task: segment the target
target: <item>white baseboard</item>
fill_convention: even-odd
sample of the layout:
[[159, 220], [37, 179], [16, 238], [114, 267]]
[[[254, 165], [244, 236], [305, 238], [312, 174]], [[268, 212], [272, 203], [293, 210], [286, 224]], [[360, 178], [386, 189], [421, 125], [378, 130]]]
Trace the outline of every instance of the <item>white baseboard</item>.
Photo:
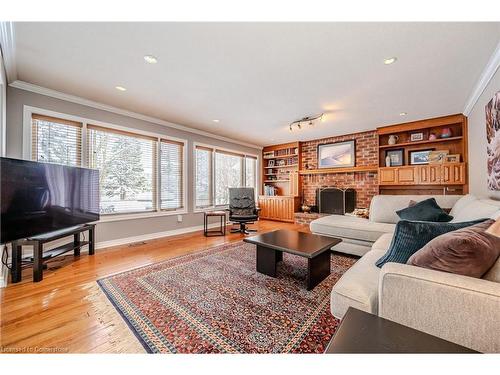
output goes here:
[[[189, 233], [203, 230], [203, 225], [181, 228], [172, 230], [127, 237], [118, 239], [99, 242], [96, 243], [96, 249], [101, 249], [109, 247], [123, 245], [128, 244], [155, 239]], [[8, 270], [2, 263], [0, 283], [0, 288], [6, 287], [8, 280]], [[207, 225], [210, 229], [218, 227], [220, 225], [217, 223]], [[88, 252], [88, 249], [82, 249], [82, 253]]]

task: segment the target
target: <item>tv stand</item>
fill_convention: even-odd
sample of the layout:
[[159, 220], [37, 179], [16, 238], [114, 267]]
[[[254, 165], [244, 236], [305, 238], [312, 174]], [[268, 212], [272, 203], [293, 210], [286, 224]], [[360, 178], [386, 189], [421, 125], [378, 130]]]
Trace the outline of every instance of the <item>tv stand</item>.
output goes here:
[[[76, 226], [15, 241], [12, 242], [12, 269], [11, 274], [12, 284], [21, 281], [22, 263], [29, 263], [33, 264], [33, 282], [40, 282], [43, 278], [43, 273], [44, 263], [60, 255], [73, 251], [75, 256], [79, 256], [81, 247], [89, 245], [89, 255], [94, 255], [95, 251], [95, 224], [85, 224], [80, 226]], [[43, 249], [43, 244], [73, 235], [73, 241], [59, 246], [55, 248], [45, 251]], [[22, 259], [22, 246], [33, 246], [33, 256], [28, 258]], [[80, 241], [80, 234], [85, 231], [89, 231], [89, 236], [88, 241]]]

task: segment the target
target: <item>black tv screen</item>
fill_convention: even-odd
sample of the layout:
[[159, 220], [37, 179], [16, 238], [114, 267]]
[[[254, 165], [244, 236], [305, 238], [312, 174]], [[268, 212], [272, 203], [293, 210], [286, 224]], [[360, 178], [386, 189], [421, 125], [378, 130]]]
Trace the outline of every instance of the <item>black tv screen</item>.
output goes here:
[[0, 170], [1, 230], [0, 243], [4, 244], [16, 240], [99, 220], [99, 174], [97, 170], [21, 160], [8, 158], [0, 158]]

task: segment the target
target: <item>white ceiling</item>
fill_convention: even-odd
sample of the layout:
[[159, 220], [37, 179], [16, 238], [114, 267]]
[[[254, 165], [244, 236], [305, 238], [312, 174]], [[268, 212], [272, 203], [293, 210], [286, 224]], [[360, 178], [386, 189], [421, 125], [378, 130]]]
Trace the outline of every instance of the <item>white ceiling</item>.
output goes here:
[[[462, 112], [469, 96], [500, 39], [500, 23], [15, 23], [15, 44], [17, 79], [106, 104], [243, 141], [261, 145], [296, 140], [304, 140], [368, 130], [378, 126]], [[293, 133], [288, 130], [289, 123], [304, 116], [316, 114], [326, 112], [325, 121]], [[145, 54], [153, 54], [160, 61], [154, 65], [147, 64], [143, 59]], [[383, 59], [397, 55], [397, 63], [384, 66]], [[114, 88], [118, 85], [126, 87], [127, 92], [119, 92]], [[408, 116], [400, 117], [399, 112], [407, 112]]]

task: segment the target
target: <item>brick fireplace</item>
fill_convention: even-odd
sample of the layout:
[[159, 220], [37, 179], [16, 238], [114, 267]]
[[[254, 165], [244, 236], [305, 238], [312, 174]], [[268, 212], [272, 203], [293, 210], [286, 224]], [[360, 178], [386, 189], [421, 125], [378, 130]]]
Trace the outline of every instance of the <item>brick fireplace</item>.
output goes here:
[[[357, 172], [355, 173], [338, 173], [316, 174], [306, 175], [302, 176], [302, 190], [303, 200], [305, 204], [312, 206], [316, 205], [316, 193], [318, 188], [333, 187], [341, 189], [352, 188], [356, 190], [356, 208], [362, 208], [369, 207], [372, 197], [378, 193], [377, 172]], [[317, 169], [317, 148], [318, 144], [339, 142], [351, 140], [356, 140], [356, 166], [372, 166], [378, 164], [378, 153], [377, 134], [375, 130], [366, 132], [309, 141], [302, 143], [302, 159], [301, 170], [312, 169]]]

